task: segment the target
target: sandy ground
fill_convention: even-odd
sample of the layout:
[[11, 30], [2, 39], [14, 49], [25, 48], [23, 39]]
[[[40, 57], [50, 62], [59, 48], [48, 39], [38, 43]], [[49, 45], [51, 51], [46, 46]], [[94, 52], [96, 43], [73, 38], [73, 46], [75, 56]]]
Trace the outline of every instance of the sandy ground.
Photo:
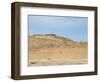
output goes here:
[[81, 46], [80, 47], [76, 47], [72, 48], [72, 47], [67, 48], [69, 47], [55, 48], [48, 48], [34, 49], [30, 51], [29, 50], [28, 61], [28, 66], [44, 66], [59, 65], [67, 65], [82, 64], [86, 64], [88, 60], [87, 59], [87, 46]]

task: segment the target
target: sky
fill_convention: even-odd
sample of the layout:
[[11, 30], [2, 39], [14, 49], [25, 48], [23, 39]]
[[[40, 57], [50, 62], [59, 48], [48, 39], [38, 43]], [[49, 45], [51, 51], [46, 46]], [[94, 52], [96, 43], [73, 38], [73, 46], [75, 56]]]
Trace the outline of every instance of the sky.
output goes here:
[[47, 34], [52, 33], [57, 35], [62, 36], [66, 38], [69, 38], [75, 41], [80, 41], [78, 42], [82, 41], [87, 42], [88, 38], [88, 18], [86, 17], [76, 17], [72, 16], [74, 17], [68, 16], [45, 16], [33, 15], [29, 15], [28, 17], [28, 21], [29, 35], [40, 34]]

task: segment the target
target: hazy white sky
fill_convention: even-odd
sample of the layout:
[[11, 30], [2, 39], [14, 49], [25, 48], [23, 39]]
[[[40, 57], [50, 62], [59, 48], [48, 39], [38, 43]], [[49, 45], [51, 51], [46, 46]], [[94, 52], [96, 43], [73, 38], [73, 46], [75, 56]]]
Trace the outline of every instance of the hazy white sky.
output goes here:
[[63, 16], [65, 17], [61, 16], [63, 17], [59, 16], [40, 16], [36, 15], [36, 16], [34, 15], [30, 15], [32, 16], [28, 16], [29, 26], [29, 35], [40, 34], [44, 34], [53, 33], [57, 35], [64, 36], [64, 37], [72, 39], [76, 41], [87, 41], [88, 37], [88, 18], [86, 17], [77, 17]]

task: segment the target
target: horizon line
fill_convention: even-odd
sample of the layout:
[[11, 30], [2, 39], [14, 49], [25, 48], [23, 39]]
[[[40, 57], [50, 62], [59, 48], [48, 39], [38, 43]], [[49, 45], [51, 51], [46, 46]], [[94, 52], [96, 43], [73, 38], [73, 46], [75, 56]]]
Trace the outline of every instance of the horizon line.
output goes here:
[[27, 35], [30, 36], [49, 36], [49, 35], [53, 36], [57, 36], [61, 37], [72, 40], [78, 42], [84, 42], [88, 43], [88, 41], [77, 41], [71, 38], [59, 35], [52, 33], [49, 33], [45, 34], [37, 34]]

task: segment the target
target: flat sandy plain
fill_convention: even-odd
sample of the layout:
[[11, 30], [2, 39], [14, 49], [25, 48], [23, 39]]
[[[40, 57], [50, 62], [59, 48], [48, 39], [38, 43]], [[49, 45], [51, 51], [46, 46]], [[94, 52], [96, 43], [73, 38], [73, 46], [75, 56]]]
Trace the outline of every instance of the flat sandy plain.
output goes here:
[[87, 54], [88, 52], [87, 43], [83, 42], [77, 42], [70, 39], [55, 35], [56, 34], [48, 34], [44, 35], [37, 35], [29, 36], [28, 44], [29, 42], [28, 51], [28, 66], [47, 66], [62, 65], [69, 65], [82, 64], [86, 64], [88, 62], [87, 57], [88, 55]]

